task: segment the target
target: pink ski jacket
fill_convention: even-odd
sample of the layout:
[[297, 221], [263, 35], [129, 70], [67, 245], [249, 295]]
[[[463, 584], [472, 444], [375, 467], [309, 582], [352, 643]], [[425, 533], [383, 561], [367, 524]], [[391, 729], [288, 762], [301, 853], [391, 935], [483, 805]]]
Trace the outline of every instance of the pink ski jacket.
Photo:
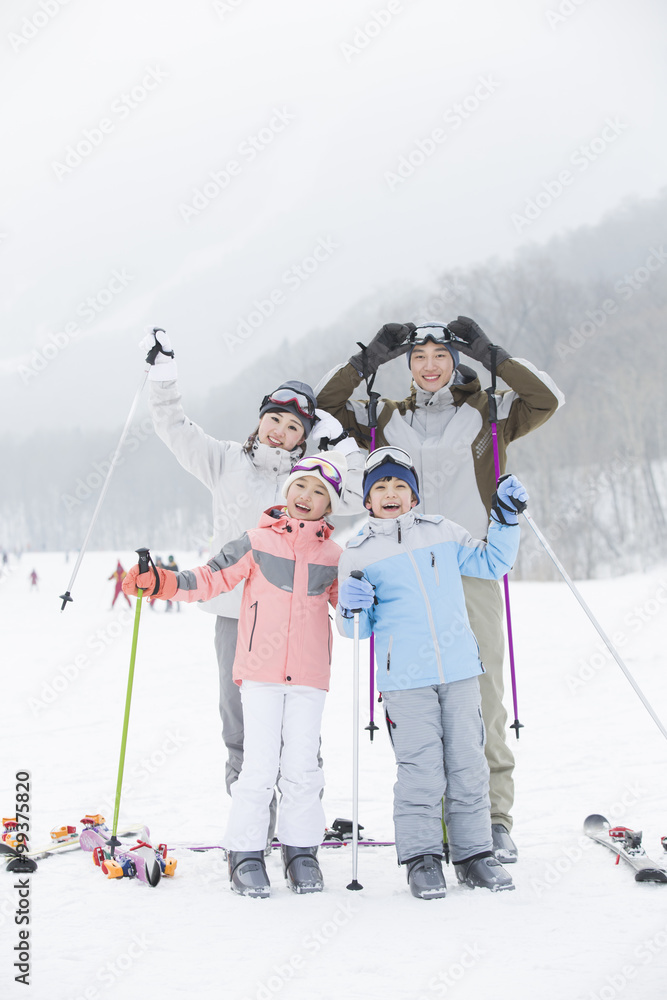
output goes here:
[[245, 679], [267, 682], [302, 685], [328, 690], [330, 677], [332, 637], [328, 604], [336, 608], [338, 597], [337, 570], [342, 548], [329, 538], [334, 528], [324, 520], [308, 521], [289, 517], [284, 509], [274, 508], [264, 512], [258, 526], [226, 545], [207, 565], [176, 574], [178, 588], [173, 599], [186, 602], [207, 601], [222, 592], [230, 590], [245, 578], [233, 675], [236, 684]]

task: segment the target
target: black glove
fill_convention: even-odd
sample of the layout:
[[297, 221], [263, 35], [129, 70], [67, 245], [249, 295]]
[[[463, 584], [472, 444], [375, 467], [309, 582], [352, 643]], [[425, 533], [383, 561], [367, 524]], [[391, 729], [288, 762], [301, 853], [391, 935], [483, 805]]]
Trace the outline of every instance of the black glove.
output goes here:
[[351, 357], [349, 361], [361, 376], [366, 379], [375, 374], [381, 365], [407, 352], [410, 346], [407, 342], [408, 335], [416, 328], [413, 323], [402, 324], [396, 323], [384, 324], [367, 347], [360, 343], [361, 352]]
[[[474, 320], [464, 316], [459, 316], [457, 320], [452, 321], [448, 325], [449, 330], [454, 334], [457, 340], [454, 346], [463, 354], [468, 356], [481, 363], [487, 370], [491, 371], [491, 341]], [[500, 347], [496, 347], [496, 366], [512, 357], [509, 353]]]

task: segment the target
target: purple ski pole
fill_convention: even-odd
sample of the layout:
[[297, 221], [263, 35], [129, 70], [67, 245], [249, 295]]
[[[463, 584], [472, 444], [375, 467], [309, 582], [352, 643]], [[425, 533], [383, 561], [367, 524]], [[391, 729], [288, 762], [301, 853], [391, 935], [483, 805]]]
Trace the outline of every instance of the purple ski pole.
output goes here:
[[[379, 728], [374, 721], [375, 687], [374, 681], [375, 677], [374, 636], [372, 632], [370, 639], [369, 695], [370, 707], [370, 718], [369, 723], [366, 729], [369, 733], [371, 742], [373, 741], [374, 733]], [[376, 392], [371, 391], [371, 385], [369, 388], [368, 416], [371, 439], [371, 452], [375, 451], [376, 443], [377, 409], [377, 404], [380, 398], [380, 394]]]
[[[518, 718], [518, 703], [514, 651], [508, 576], [507, 573], [503, 578], [508, 640], [514, 714], [514, 721], [510, 727], [515, 730], [516, 738], [520, 736], [519, 730], [523, 727]], [[489, 420], [491, 424], [495, 476], [497, 484], [501, 474], [497, 430], [496, 372], [496, 345], [491, 346], [492, 386], [487, 390], [489, 402]]]

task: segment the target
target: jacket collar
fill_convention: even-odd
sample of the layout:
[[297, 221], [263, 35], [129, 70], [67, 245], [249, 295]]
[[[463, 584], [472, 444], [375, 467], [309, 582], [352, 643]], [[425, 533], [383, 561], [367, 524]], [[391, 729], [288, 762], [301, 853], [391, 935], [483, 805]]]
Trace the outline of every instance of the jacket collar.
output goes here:
[[257, 470], [275, 476], [289, 474], [293, 465], [297, 462], [301, 455], [300, 447], [290, 452], [277, 448], [273, 448], [255, 439], [250, 452], [251, 461]]
[[442, 515], [428, 515], [421, 513], [417, 513], [415, 508], [396, 518], [377, 518], [370, 516], [368, 521], [357, 535], [348, 541], [347, 547], [356, 547], [360, 545], [366, 540], [374, 536], [383, 537], [392, 537], [399, 540], [399, 527], [401, 535], [414, 526], [423, 522], [438, 523], [444, 519]]
[[407, 512], [395, 518], [378, 518], [369, 516], [368, 527], [369, 534], [380, 535], [397, 535], [399, 526], [402, 532], [412, 527], [416, 522], [416, 516], [413, 508]]
[[296, 534], [317, 541], [324, 541], [328, 539], [334, 530], [333, 526], [323, 518], [315, 521], [310, 521], [289, 517], [285, 507], [275, 507], [266, 509], [260, 518], [259, 527], [270, 527], [278, 533]]

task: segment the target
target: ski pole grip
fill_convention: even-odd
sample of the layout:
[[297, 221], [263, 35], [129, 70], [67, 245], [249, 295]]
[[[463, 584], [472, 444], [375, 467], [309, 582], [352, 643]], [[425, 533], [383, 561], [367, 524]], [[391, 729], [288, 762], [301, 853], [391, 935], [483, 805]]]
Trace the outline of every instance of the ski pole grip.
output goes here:
[[140, 548], [135, 550], [139, 558], [139, 568], [140, 574], [145, 574], [149, 569], [150, 552], [148, 548]]
[[140, 574], [148, 573], [148, 569], [152, 567], [155, 580], [155, 586], [151, 596], [155, 596], [158, 592], [160, 585], [160, 580], [159, 575], [151, 557], [150, 552], [148, 548], [140, 548], [135, 550], [139, 558], [139, 568]]
[[[354, 570], [350, 572], [350, 576], [360, 580], [363, 579], [363, 572], [359, 570]], [[358, 608], [356, 609], [351, 609], [354, 614], [359, 614], [362, 609]]]
[[369, 392], [368, 413], [369, 426], [371, 430], [377, 427], [377, 411], [378, 403], [381, 397], [379, 392], [371, 391]]
[[155, 338], [155, 343], [146, 356], [146, 363], [153, 365], [156, 363], [157, 356], [161, 353], [173, 359], [174, 355], [174, 351], [165, 351], [162, 346], [157, 336], [160, 333], [167, 333], [163, 328], [153, 328], [152, 332]]

